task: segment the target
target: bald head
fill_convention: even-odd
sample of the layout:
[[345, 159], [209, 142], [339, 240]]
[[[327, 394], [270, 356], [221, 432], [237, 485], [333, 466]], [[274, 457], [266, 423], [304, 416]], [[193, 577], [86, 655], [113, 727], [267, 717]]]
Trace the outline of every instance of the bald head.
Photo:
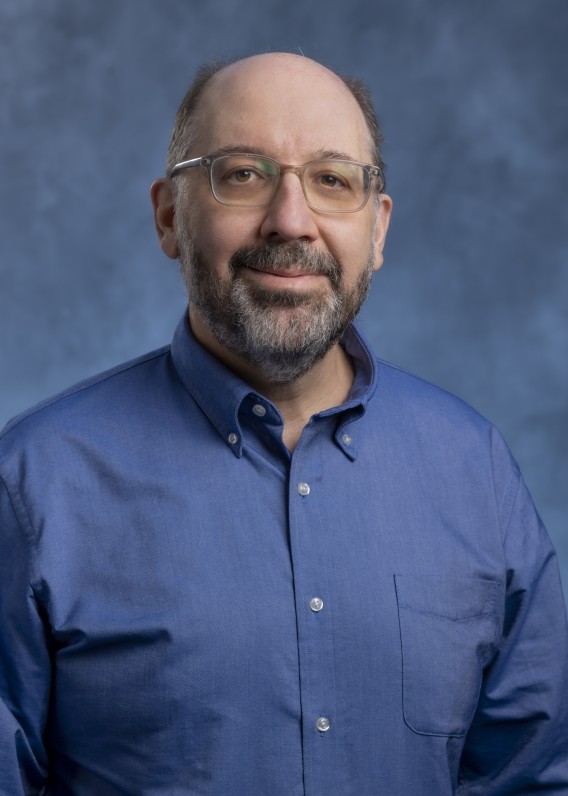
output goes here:
[[231, 63], [217, 70], [210, 80], [204, 95], [211, 96], [225, 88], [231, 90], [241, 86], [269, 83], [277, 90], [276, 102], [291, 86], [292, 90], [297, 81], [311, 83], [327, 94], [336, 91], [346, 95], [351, 93], [341, 78], [326, 67], [310, 58], [290, 53], [265, 53], [251, 56]]
[[[335, 124], [338, 114], [350, 114], [354, 124], [360, 125], [367, 142], [367, 152], [362, 159], [378, 165], [383, 173], [383, 163], [381, 154], [382, 136], [368, 89], [360, 80], [340, 76], [312, 59], [289, 53], [268, 53], [256, 55], [231, 63], [212, 62], [201, 67], [183, 100], [178, 111], [169, 147], [166, 168], [167, 175], [176, 163], [196, 154], [201, 155], [214, 151], [203, 132], [210, 127], [210, 122], [231, 102], [232, 113], [243, 116], [254, 101], [265, 104], [256, 116], [263, 113], [266, 124], [294, 104], [303, 112], [307, 129], [317, 100], [317, 113], [328, 112], [331, 126]], [[196, 152], [196, 146], [206, 147], [204, 151]]]

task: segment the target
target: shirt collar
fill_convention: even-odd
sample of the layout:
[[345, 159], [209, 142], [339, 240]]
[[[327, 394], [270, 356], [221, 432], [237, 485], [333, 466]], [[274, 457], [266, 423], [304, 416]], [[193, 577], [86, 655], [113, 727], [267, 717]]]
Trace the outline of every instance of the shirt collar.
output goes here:
[[[191, 332], [187, 310], [175, 330], [171, 347], [172, 359], [177, 372], [187, 390], [236, 456], [242, 456], [242, 432], [239, 421], [239, 412], [243, 401], [261, 404], [268, 410], [265, 419], [274, 422], [282, 419], [277, 408], [266, 398], [258, 393], [201, 346]], [[355, 376], [350, 396], [343, 405], [320, 412], [319, 418], [341, 413], [335, 434], [336, 442], [349, 458], [357, 458], [357, 422], [364, 413], [368, 402], [376, 390], [378, 378], [376, 361], [368, 343], [356, 327], [352, 324], [345, 332], [341, 343], [353, 361]]]

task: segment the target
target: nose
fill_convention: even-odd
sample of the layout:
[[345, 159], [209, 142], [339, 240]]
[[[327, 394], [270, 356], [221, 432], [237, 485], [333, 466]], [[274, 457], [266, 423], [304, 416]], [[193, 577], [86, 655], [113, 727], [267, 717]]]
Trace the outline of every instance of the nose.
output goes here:
[[287, 172], [283, 176], [275, 196], [266, 209], [260, 232], [264, 239], [271, 242], [301, 240], [311, 242], [317, 238], [318, 230], [313, 211], [308, 207], [303, 191], [299, 176], [291, 172]]

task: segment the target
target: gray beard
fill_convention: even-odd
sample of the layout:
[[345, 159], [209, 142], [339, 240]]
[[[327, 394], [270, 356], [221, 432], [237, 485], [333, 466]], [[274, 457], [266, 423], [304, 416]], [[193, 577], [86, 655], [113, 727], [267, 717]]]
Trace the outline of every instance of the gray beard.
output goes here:
[[[342, 288], [341, 266], [331, 255], [315, 250], [306, 242], [264, 245], [239, 249], [229, 260], [228, 279], [220, 281], [203, 254], [194, 245], [186, 230], [177, 231], [181, 271], [193, 305], [199, 312], [219, 344], [255, 366], [274, 384], [290, 383], [304, 374], [331, 349], [357, 314], [367, 295], [372, 275], [374, 252], [372, 244], [369, 259], [355, 286], [349, 292]], [[239, 276], [245, 267], [253, 267], [257, 270], [290, 270], [300, 268], [305, 274], [322, 274], [329, 279], [328, 289], [308, 292], [272, 290], [253, 284]]]

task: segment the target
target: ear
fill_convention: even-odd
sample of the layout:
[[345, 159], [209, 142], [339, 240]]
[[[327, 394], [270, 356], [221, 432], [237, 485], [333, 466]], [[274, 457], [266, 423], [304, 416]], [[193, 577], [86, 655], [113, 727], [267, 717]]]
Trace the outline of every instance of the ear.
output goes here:
[[386, 194], [380, 194], [380, 203], [377, 214], [375, 229], [375, 238], [376, 256], [373, 270], [376, 271], [382, 266], [384, 260], [383, 255], [383, 250], [390, 219], [393, 203], [391, 197]]
[[153, 183], [151, 187], [150, 192], [153, 209], [155, 225], [161, 248], [165, 255], [173, 259], [177, 259], [179, 254], [174, 228], [175, 203], [170, 179], [164, 178], [160, 178]]

